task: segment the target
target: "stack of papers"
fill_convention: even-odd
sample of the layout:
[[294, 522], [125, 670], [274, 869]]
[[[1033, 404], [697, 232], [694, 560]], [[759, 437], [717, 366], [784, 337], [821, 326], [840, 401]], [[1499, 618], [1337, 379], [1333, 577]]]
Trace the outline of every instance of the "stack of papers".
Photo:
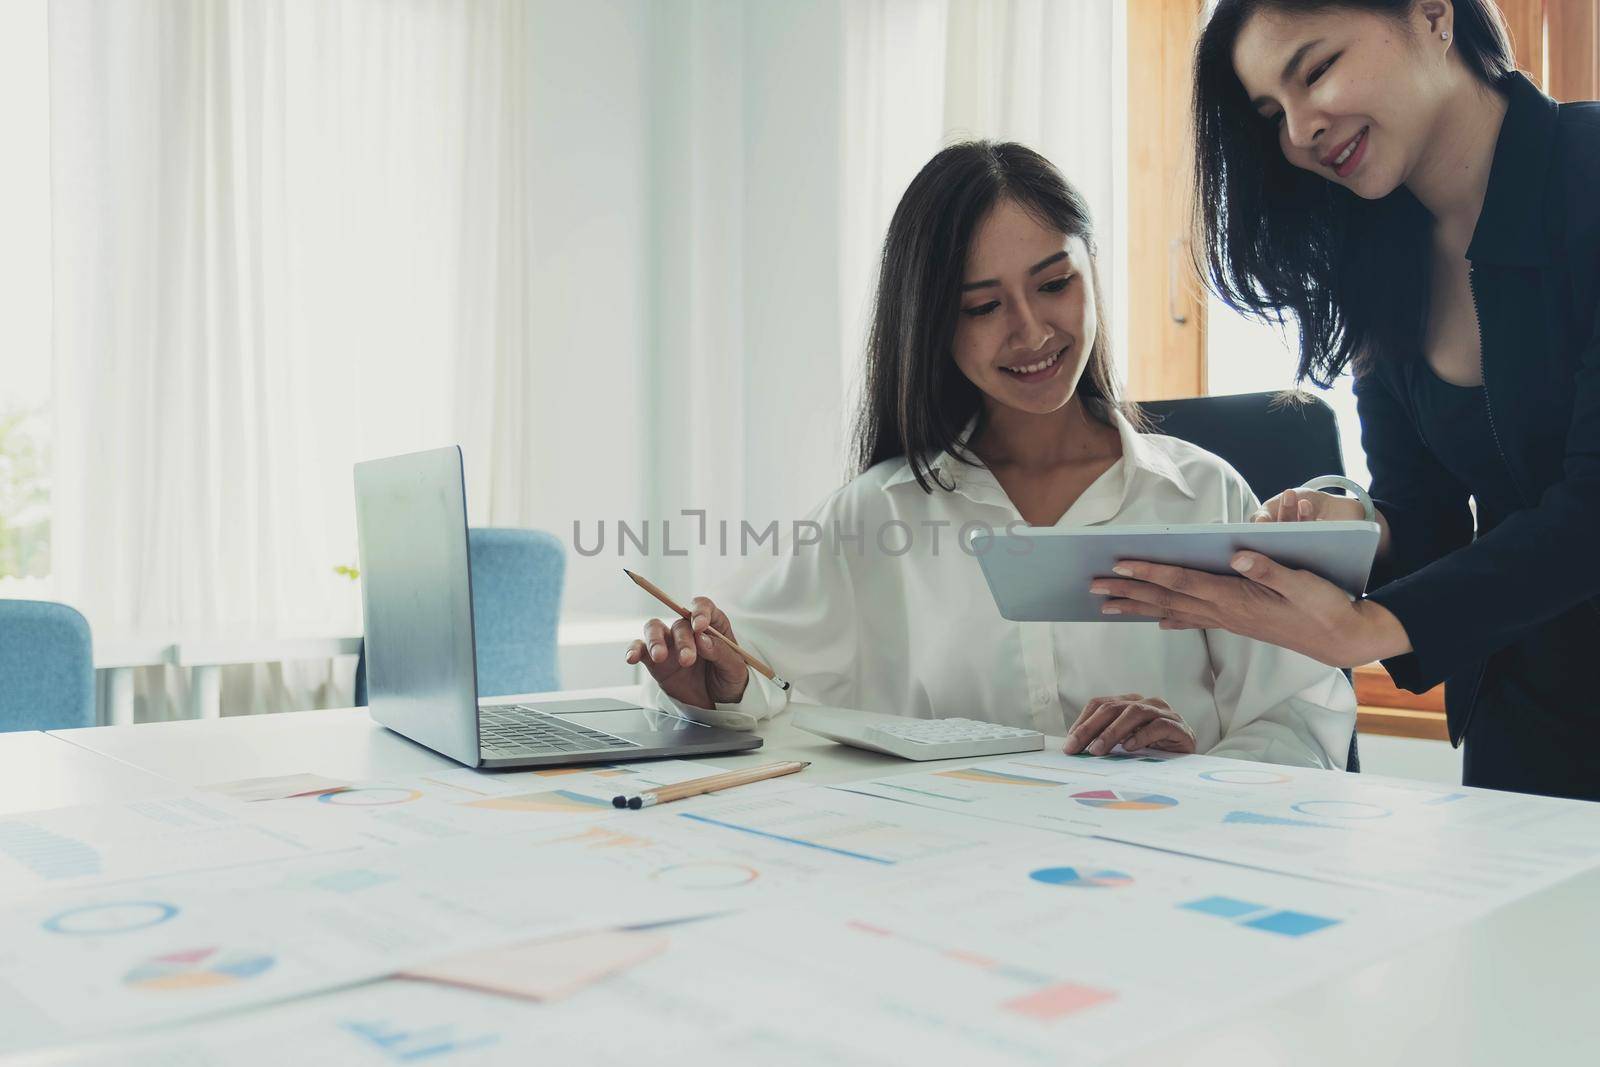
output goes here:
[[42, 1062], [70, 1064], [279, 1063], [289, 1048], [297, 1061], [388, 1064], [445, 1057], [453, 1064], [526, 1062], [529, 1052], [577, 1061], [635, 1056], [653, 1063], [905, 1063], [910, 1059], [1090, 1063], [1382, 957], [1404, 944], [1600, 863], [1598, 820], [1574, 802], [1195, 757], [1032, 755], [941, 765], [839, 787], [813, 788], [796, 779], [638, 812], [617, 812], [611, 796], [707, 774], [707, 766], [680, 761], [493, 775], [460, 770], [363, 783], [302, 776], [231, 783], [159, 801], [71, 808], [0, 819], [0, 1053], [55, 1047]]

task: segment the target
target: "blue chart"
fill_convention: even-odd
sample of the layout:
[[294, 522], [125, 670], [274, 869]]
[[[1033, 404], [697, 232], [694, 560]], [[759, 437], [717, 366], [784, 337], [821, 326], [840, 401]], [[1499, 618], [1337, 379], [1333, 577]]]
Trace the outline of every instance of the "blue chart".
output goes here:
[[22, 821], [0, 822], [0, 854], [11, 858], [42, 878], [49, 880], [69, 879], [100, 874], [102, 869], [101, 856], [97, 849], [85, 842]]
[[1339, 924], [1340, 920], [1289, 910], [1276, 909], [1256, 903], [1220, 896], [1211, 896], [1177, 905], [1179, 909], [1207, 915], [1230, 922], [1242, 927], [1289, 937], [1302, 937]]
[[420, 1028], [410, 1028], [390, 1022], [346, 1021], [338, 1024], [340, 1030], [358, 1039], [366, 1046], [379, 1052], [393, 1063], [417, 1063], [463, 1051], [493, 1046], [499, 1042], [499, 1035], [483, 1034], [470, 1037], [463, 1036], [458, 1032], [459, 1028], [451, 1025], [439, 1025]]
[[1393, 814], [1392, 810], [1375, 804], [1353, 801], [1325, 800], [1301, 802], [1291, 805], [1292, 810], [1302, 814], [1315, 817], [1360, 820], [1383, 818]]
[[357, 892], [393, 881], [394, 875], [363, 869], [334, 870], [311, 878], [308, 884], [316, 888], [337, 893], [348, 893]]
[[126, 901], [86, 906], [70, 909], [51, 916], [42, 923], [43, 928], [53, 933], [82, 936], [118, 934], [147, 928], [162, 924], [178, 915], [180, 909], [172, 904], [156, 901]]
[[1339, 827], [1320, 823], [1244, 811], [1230, 811], [1223, 818], [1224, 824], [1240, 824], [1320, 829], [1343, 829]]
[[1079, 888], [1121, 888], [1132, 884], [1134, 880], [1130, 875], [1117, 870], [1067, 867], [1056, 867], [1034, 870], [1028, 875], [1033, 881], [1052, 886]]
[[[753, 826], [691, 813], [683, 813], [678, 816], [688, 820], [786, 843], [822, 852], [883, 865], [894, 865], [898, 860], [889, 857], [870, 854], [829, 844], [832, 835], [822, 834], [816, 840], [773, 832]], [[864, 828], [875, 828], [869, 821]]]

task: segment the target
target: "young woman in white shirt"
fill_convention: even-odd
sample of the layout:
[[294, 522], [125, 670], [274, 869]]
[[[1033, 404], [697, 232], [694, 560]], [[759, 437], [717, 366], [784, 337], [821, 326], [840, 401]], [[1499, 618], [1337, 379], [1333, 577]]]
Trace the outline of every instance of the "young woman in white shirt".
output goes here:
[[1091, 222], [1084, 200], [1046, 159], [1020, 145], [971, 141], [942, 150], [913, 179], [896, 210], [885, 241], [856, 438], [859, 474], [810, 512], [818, 543], [787, 545], [779, 556], [753, 559], [717, 598], [694, 597], [691, 620], [650, 620], [626, 652], [627, 663], [645, 663], [661, 696], [713, 724], [747, 728], [783, 709], [791, 697], [703, 632], [714, 625], [787, 677], [801, 700], [920, 717], [962, 716], [1067, 735], [1066, 751], [1104, 754], [1117, 745], [1342, 769], [1355, 721], [1355, 697], [1342, 673], [1297, 654], [1222, 631], [1168, 631], [1138, 623], [1018, 623], [1001, 618], [963, 531], [985, 527], [1246, 521], [1258, 504], [1244, 480], [1221, 459], [1174, 438], [1139, 433], [1137, 411], [1121, 401], [1102, 317]]

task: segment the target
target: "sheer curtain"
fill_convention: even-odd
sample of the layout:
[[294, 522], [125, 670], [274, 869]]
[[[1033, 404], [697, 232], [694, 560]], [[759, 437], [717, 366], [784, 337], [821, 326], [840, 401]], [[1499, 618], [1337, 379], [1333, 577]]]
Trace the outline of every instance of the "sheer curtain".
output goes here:
[[[712, 532], [722, 520], [736, 522], [746, 514], [746, 285], [746, 80], [760, 75], [747, 56], [745, 10], [742, 0], [687, 0], [681, 4], [651, 5], [651, 261], [655, 309], [652, 347], [647, 378], [651, 402], [645, 417], [651, 432], [649, 513], [656, 536], [649, 559], [638, 563], [655, 581], [685, 597], [706, 589], [728, 564], [702, 548], [699, 519], [683, 511], [703, 512]], [[661, 615], [661, 606], [640, 596], [641, 619]], [[663, 523], [671, 524], [673, 557], [661, 542]]]
[[1098, 229], [1100, 273], [1120, 365], [1126, 366], [1123, 321], [1125, 202], [1124, 194], [1126, 86], [1123, 9], [1116, 0], [859, 0], [845, 5], [845, 106], [841, 179], [843, 250], [840, 278], [845, 316], [841, 350], [856, 377], [881, 240], [898, 198], [918, 169], [941, 147], [958, 139], [981, 138], [1021, 141], [1048, 157], [1088, 199]]
[[[445, 2], [202, 0], [56, 1], [50, 14], [57, 434], [56, 565], [60, 595], [86, 612], [98, 633], [296, 633], [359, 629], [358, 589], [334, 568], [355, 563], [350, 467], [357, 459], [460, 441], [465, 448], [474, 522], [537, 522], [529, 468], [553, 442], [539, 437], [526, 404], [539, 387], [529, 292], [533, 285], [529, 66], [531, 5], [512, 0]], [[228, 710], [326, 703], [332, 696], [327, 663], [224, 682]], [[147, 718], [169, 702], [156, 684]]]
[[[1117, 256], [1117, 150], [1105, 101], [1121, 101], [1115, 1], [818, 0], [808, 3], [503, 0], [55, 0], [50, 25], [58, 593], [84, 610], [99, 633], [289, 633], [359, 627], [358, 588], [334, 569], [356, 563], [349, 468], [358, 459], [458, 442], [465, 448], [471, 522], [542, 527], [570, 540], [578, 520], [589, 543], [607, 522], [605, 553], [570, 552], [566, 606], [583, 612], [658, 612], [618, 576], [617, 519], [655, 519], [648, 574], [687, 597], [741, 562], [698, 540], [684, 509], [759, 529], [798, 518], [841, 481], [876, 257], [893, 206], [915, 170], [948, 138], [974, 135], [1023, 138], [1062, 164], [1098, 213], [1102, 258]], [[228, 711], [315, 705], [348, 698], [326, 663], [224, 676]], [[146, 687], [145, 719], [182, 706], [181, 678]], [[661, 520], [673, 519], [673, 552], [661, 542]], [[1115, 301], [1117, 270], [1102, 275]]]

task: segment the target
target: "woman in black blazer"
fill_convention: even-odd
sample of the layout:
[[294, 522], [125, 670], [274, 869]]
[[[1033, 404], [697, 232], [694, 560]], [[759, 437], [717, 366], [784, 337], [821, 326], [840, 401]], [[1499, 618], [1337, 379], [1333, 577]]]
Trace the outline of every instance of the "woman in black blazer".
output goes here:
[[[1247, 552], [1234, 562], [1242, 577], [1229, 579], [1134, 562], [1110, 592], [1109, 609], [1161, 617], [1166, 628], [1219, 627], [1287, 646], [1339, 667], [1381, 659], [1399, 685], [1418, 693], [1444, 681], [1451, 741], [1465, 744], [1466, 784], [1600, 800], [1600, 376], [1600, 103], [1556, 104], [1515, 71], [1499, 10], [1488, 0], [1397, 0], [1323, 7], [1277, 0], [1222, 0], [1201, 37], [1196, 70], [1197, 223], [1208, 281], [1232, 306], [1267, 318], [1293, 315], [1301, 329], [1299, 376], [1325, 386], [1351, 366], [1382, 540], [1370, 594], [1354, 603], [1327, 582]], [[1264, 505], [1263, 520], [1361, 518], [1362, 501], [1292, 490]]]

